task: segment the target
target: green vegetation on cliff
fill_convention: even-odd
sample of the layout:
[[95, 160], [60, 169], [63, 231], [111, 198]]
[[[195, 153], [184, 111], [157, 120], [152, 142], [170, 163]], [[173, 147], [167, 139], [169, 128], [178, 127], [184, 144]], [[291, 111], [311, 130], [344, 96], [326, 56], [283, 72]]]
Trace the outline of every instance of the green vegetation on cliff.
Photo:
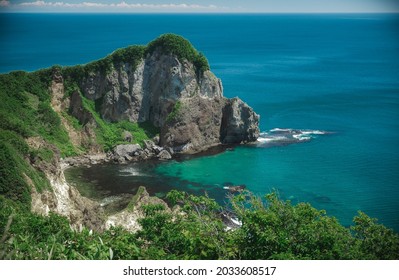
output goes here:
[[222, 207], [207, 196], [195, 196], [173, 190], [167, 196], [171, 205], [179, 205], [181, 214], [176, 215], [166, 210], [164, 205], [143, 205], [145, 216], [139, 221], [142, 229], [133, 234], [121, 228], [112, 228], [101, 233], [86, 230], [72, 231], [66, 218], [52, 214], [46, 217], [33, 214], [0, 197], [0, 237], [0, 259], [399, 259], [399, 236], [362, 213], [354, 218], [354, 226], [348, 229], [339, 224], [335, 218], [327, 216], [324, 211], [317, 210], [304, 202], [294, 206], [287, 201], [280, 200], [274, 193], [267, 196], [267, 203], [249, 193], [239, 195], [231, 200], [232, 209], [242, 223], [242, 227], [227, 231], [220, 217]]
[[186, 59], [193, 63], [199, 73], [203, 73], [205, 71], [210, 69], [209, 64], [205, 56], [194, 48], [190, 42], [181, 36], [173, 34], [164, 34], [155, 40], [149, 43], [145, 53], [152, 54], [154, 51], [159, 50], [166, 54], [171, 54], [175, 55], [180, 59]]
[[99, 72], [105, 74], [111, 71], [111, 69], [115, 68], [119, 66], [123, 63], [129, 63], [132, 67], [132, 69], [135, 69], [143, 58], [146, 50], [146, 46], [140, 46], [129, 46], [125, 48], [118, 49], [111, 54], [101, 59], [82, 65], [78, 65], [70, 67], [66, 67], [62, 69], [65, 76], [76, 82], [80, 81], [91, 73]]
[[105, 151], [109, 151], [116, 146], [120, 144], [124, 144], [129, 143], [124, 139], [122, 135], [124, 131], [128, 131], [132, 134], [133, 142], [141, 145], [142, 147], [144, 144], [144, 140], [148, 140], [154, 137], [159, 133], [159, 129], [154, 126], [150, 122], [134, 123], [124, 120], [115, 123], [107, 122], [106, 120], [102, 119], [99, 112], [99, 108], [96, 108], [96, 103], [93, 101], [88, 99], [81, 95], [83, 106], [88, 112], [90, 112], [96, 123], [97, 127], [95, 130], [98, 144], [99, 144], [103, 147]]
[[121, 63], [129, 63], [132, 67], [132, 69], [136, 69], [142, 59], [156, 51], [169, 55], [171, 54], [176, 56], [180, 59], [185, 59], [192, 63], [195, 67], [197, 74], [200, 75], [205, 71], [210, 69], [207, 58], [201, 53], [197, 51], [189, 41], [181, 36], [174, 34], [164, 34], [152, 41], [146, 46], [134, 45], [119, 49], [104, 58], [89, 63], [84, 65], [79, 65], [71, 67], [66, 67], [63, 69], [64, 75], [75, 81], [80, 81], [91, 73], [94, 72], [107, 73], [112, 69], [121, 66]]
[[176, 120], [181, 112], [182, 103], [179, 101], [177, 101], [174, 106], [170, 114], [168, 115], [167, 120], [168, 122]]
[[25, 139], [34, 137], [39, 138], [53, 146], [60, 151], [63, 156], [74, 154], [74, 149], [65, 130], [61, 124], [60, 118], [53, 110], [50, 105], [49, 87], [52, 75], [50, 69], [31, 73], [21, 72], [14, 72], [0, 76], [0, 118], [0, 194], [19, 202], [25, 207], [30, 208], [30, 182], [39, 191], [50, 186], [43, 172], [32, 166], [42, 161], [51, 161], [53, 154], [50, 150], [44, 147], [40, 148], [29, 147]]

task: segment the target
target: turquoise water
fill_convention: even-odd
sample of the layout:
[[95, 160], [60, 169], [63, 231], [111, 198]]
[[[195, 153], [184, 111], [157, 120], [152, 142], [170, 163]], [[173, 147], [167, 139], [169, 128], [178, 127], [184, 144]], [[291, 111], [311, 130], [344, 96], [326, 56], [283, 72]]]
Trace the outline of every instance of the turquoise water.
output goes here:
[[276, 188], [282, 197], [296, 202], [305, 201], [338, 217], [343, 224], [349, 225], [359, 209], [399, 231], [399, 140], [399, 17], [394, 15], [138, 15], [1, 15], [0, 73], [20, 69], [30, 71], [55, 64], [72, 65], [100, 58], [118, 48], [133, 44], [145, 44], [162, 33], [171, 32], [183, 35], [208, 57], [213, 72], [222, 79], [226, 97], [240, 96], [261, 115], [261, 130], [267, 132], [274, 128], [306, 129], [333, 132], [332, 134], [315, 135], [308, 141], [288, 145], [244, 146], [219, 154], [160, 164], [146, 163], [127, 166], [99, 166], [83, 170], [68, 170], [70, 175], [92, 183], [87, 194], [101, 197], [135, 191], [139, 184], [148, 185], [151, 193], [162, 193], [174, 187], [198, 193], [208, 192], [222, 202], [226, 193], [222, 188], [226, 183], [243, 184], [256, 193], [264, 194]]

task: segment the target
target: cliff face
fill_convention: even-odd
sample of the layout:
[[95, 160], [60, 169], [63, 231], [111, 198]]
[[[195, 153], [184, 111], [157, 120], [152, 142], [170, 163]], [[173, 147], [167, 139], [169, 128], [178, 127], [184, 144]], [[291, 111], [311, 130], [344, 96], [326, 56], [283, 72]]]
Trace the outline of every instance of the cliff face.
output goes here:
[[186, 60], [180, 61], [175, 55], [164, 55], [161, 51], [156, 51], [140, 61], [137, 68], [128, 63], [120, 63], [108, 73], [93, 72], [81, 82], [81, 88], [85, 97], [94, 100], [102, 100], [101, 105], [101, 114], [103, 118], [109, 121], [113, 121], [128, 120], [132, 122], [140, 122], [149, 121], [158, 127], [162, 127], [168, 115], [171, 111], [176, 101], [193, 97], [197, 95], [214, 99], [222, 97], [222, 86], [220, 80], [215, 77], [210, 71], [207, 71], [198, 79], [194, 65]]
[[60, 161], [59, 152], [55, 146], [48, 143], [39, 137], [27, 138], [27, 145], [32, 149], [36, 149], [39, 147], [45, 147], [56, 154], [49, 163], [39, 159], [31, 163], [34, 167], [44, 173], [49, 181], [51, 186], [51, 190], [47, 189], [40, 192], [37, 191], [32, 181], [28, 176], [24, 176], [30, 187], [32, 202], [31, 211], [43, 215], [47, 215], [52, 212], [62, 215], [68, 218], [72, 227], [78, 229], [83, 226], [96, 230], [101, 231], [104, 227], [105, 216], [104, 211], [99, 204], [91, 200], [80, 195], [77, 189], [67, 184], [64, 174], [64, 164]]
[[[193, 62], [172, 53], [168, 53], [160, 46], [144, 56], [135, 64], [123, 61], [116, 63], [107, 71], [92, 71], [80, 81], [79, 85], [83, 95], [97, 104], [102, 118], [111, 122], [126, 120], [133, 122], [149, 122], [160, 129], [160, 145], [170, 147], [179, 152], [197, 152], [221, 143], [228, 144], [255, 141], [259, 134], [259, 116], [246, 104], [238, 98], [230, 99], [223, 97], [223, 89], [221, 81], [210, 70], [200, 71]], [[72, 114], [85, 123], [87, 122], [88, 114], [83, 112], [74, 115], [76, 108], [82, 108], [78, 97], [72, 95], [71, 106]]]
[[[170, 159], [174, 152], [194, 153], [222, 143], [237, 143], [255, 141], [259, 134], [258, 124], [259, 116], [246, 104], [238, 98], [228, 99], [224, 97], [221, 81], [210, 72], [208, 62], [205, 57], [194, 49], [188, 41], [178, 35], [168, 34], [162, 36], [145, 46], [133, 46], [118, 50], [103, 59], [84, 65], [69, 67], [56, 66], [30, 73], [19, 71], [0, 76], [1, 116], [0, 167], [0, 196], [29, 205], [34, 212], [46, 214], [52, 211], [68, 217], [72, 225], [79, 227], [83, 225], [101, 230], [105, 223], [99, 204], [82, 197], [74, 187], [68, 185], [65, 179], [62, 166], [74, 163], [60, 158], [85, 154], [88, 164], [111, 159], [121, 161], [156, 157], [162, 160]], [[112, 158], [112, 153], [99, 155], [103, 150], [113, 151], [118, 157]], [[129, 142], [140, 143], [142, 147]]]
[[259, 129], [258, 125], [259, 121], [259, 116], [243, 101], [236, 97], [227, 101], [225, 106], [223, 110], [222, 122], [221, 127], [221, 138], [223, 143], [230, 143], [251, 142], [255, 141], [259, 136]]

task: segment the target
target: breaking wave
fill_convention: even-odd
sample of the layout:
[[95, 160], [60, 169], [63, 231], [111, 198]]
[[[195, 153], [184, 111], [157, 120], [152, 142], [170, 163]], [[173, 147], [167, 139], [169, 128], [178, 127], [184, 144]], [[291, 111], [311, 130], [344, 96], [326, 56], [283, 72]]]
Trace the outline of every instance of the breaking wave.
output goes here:
[[282, 128], [275, 128], [266, 132], [262, 132], [257, 140], [256, 145], [259, 147], [266, 147], [287, 145], [296, 143], [307, 142], [321, 135], [332, 134], [333, 132], [326, 131], [320, 130], [300, 129]]

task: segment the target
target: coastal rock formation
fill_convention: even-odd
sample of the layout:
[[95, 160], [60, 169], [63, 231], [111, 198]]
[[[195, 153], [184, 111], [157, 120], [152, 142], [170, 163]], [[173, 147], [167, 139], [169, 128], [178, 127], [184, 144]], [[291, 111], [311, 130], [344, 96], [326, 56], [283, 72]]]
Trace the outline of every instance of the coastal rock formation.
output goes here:
[[258, 128], [259, 116], [248, 105], [238, 98], [237, 97], [227, 101], [225, 106], [223, 110], [223, 115], [221, 129], [221, 135], [222, 143], [233, 143], [250, 142], [254, 142], [259, 136], [259, 126]]
[[[112, 161], [122, 163], [137, 160], [155, 159], [168, 160], [176, 153], [197, 153], [219, 144], [242, 143], [255, 141], [259, 134], [259, 116], [246, 104], [238, 98], [230, 99], [224, 97], [222, 83], [209, 69], [208, 61], [185, 38], [167, 33], [145, 46], [133, 46], [118, 50], [105, 58], [83, 65], [68, 67], [56, 66], [29, 74], [21, 72], [8, 74], [7, 79], [22, 88], [9, 88], [10, 93], [4, 95], [10, 104], [7, 108], [19, 108], [22, 113], [28, 108], [28, 116], [34, 118], [35, 122], [13, 122], [20, 116], [11, 109], [6, 115], [10, 124], [5, 126], [8, 143], [2, 145], [5, 152], [2, 163], [10, 158], [20, 158], [6, 168], [16, 174], [21, 188], [11, 189], [7, 180], [2, 187], [13, 194], [5, 193], [13, 199], [17, 197], [32, 198], [32, 211], [45, 215], [53, 212], [66, 216], [75, 230], [84, 226], [101, 231], [105, 225], [105, 214], [101, 204], [81, 196], [77, 190], [66, 182], [63, 170], [67, 166]], [[64, 158], [72, 155], [81, 155], [74, 158]]]
[[[181, 57], [172, 50], [168, 49], [167, 40], [172, 40], [184, 45], [195, 54], [195, 49], [184, 39], [179, 36], [168, 34], [152, 42], [142, 56], [134, 61], [119, 60], [115, 62], [115, 54], [111, 54], [110, 58], [112, 62], [105, 72], [102, 68], [91, 70], [78, 81], [81, 94], [90, 100], [94, 101], [103, 119], [110, 122], [125, 120], [132, 122], [149, 122], [160, 129], [160, 145], [166, 147], [172, 147], [175, 152], [181, 152], [192, 153], [204, 150], [214, 145], [255, 141], [259, 134], [259, 116], [246, 104], [238, 98], [230, 99], [223, 97], [223, 89], [221, 81], [203, 65], [200, 67], [196, 59], [191, 61], [185, 57]], [[71, 114], [77, 118], [84, 124], [89, 123], [93, 126], [90, 112], [83, 112], [79, 95], [76, 91], [71, 97]]]
[[[32, 212], [44, 215], [48, 215], [51, 211], [67, 217], [72, 227], [77, 230], [83, 227], [87, 227], [99, 231], [103, 230], [104, 226], [104, 211], [96, 202], [84, 197], [72, 186], [68, 185], [65, 178], [61, 161], [59, 160], [59, 156], [54, 156], [50, 163], [39, 159], [31, 159], [33, 166], [45, 174], [51, 185], [52, 189], [48, 189], [38, 192], [34, 186], [32, 181], [29, 177], [25, 176], [25, 178], [31, 187], [32, 207]], [[47, 143], [38, 137], [27, 139], [28, 146], [32, 148], [43, 147], [50, 149], [57, 154], [57, 149], [52, 145]]]
[[138, 222], [139, 218], [144, 218], [144, 212], [142, 206], [151, 204], [152, 205], [162, 205], [166, 211], [172, 212], [171, 211], [167, 204], [162, 200], [156, 197], [150, 196], [144, 186], [140, 186], [136, 194], [132, 198], [128, 206], [122, 211], [110, 216], [108, 216], [104, 226], [108, 229], [112, 227], [120, 226], [132, 232], [135, 232], [141, 228]]
[[114, 156], [119, 157], [133, 156], [135, 152], [136, 152], [141, 149], [140, 145], [136, 144], [127, 144], [125, 145], [119, 145], [114, 148]]

